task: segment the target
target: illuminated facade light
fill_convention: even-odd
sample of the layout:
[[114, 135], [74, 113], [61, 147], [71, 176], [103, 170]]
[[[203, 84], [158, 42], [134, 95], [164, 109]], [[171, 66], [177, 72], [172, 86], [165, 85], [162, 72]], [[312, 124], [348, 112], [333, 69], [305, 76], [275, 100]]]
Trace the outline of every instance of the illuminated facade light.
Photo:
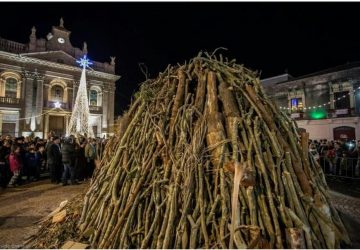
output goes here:
[[54, 105], [55, 108], [61, 108], [61, 103], [59, 102], [55, 102]]

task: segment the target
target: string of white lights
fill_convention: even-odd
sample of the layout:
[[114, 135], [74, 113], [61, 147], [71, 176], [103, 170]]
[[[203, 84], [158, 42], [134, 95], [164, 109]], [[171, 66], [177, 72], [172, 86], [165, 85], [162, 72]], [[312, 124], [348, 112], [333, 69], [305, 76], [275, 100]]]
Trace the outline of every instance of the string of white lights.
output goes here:
[[[335, 103], [335, 102], [340, 100], [346, 98], [347, 95], [355, 94], [356, 90], [358, 90], [360, 89], [360, 85], [359, 87], [351, 91], [346, 95], [344, 95], [335, 99], [332, 101], [327, 102], [320, 105], [311, 106], [307, 107], [304, 107], [303, 110], [308, 110], [324, 107], [331, 104], [331, 103]], [[291, 108], [287, 107], [280, 106], [279, 108], [282, 110], [291, 110]]]
[[59, 108], [53, 108], [48, 111], [38, 115], [29, 117], [26, 117], [14, 119], [11, 121], [17, 121], [29, 119], [40, 117], [46, 114], [53, 112], [55, 110], [61, 109], [59, 110], [64, 111], [63, 109]]

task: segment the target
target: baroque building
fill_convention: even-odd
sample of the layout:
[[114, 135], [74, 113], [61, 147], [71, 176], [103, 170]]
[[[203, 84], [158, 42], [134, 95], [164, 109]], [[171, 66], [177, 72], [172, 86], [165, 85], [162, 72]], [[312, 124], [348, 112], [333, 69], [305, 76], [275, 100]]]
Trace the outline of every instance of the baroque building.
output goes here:
[[290, 116], [297, 121], [299, 129], [308, 132], [311, 139], [345, 140], [352, 139], [360, 139], [360, 62], [354, 62], [299, 77], [293, 77], [289, 74], [285, 74], [261, 80], [264, 89], [268, 96], [285, 112]]
[[[65, 135], [75, 100], [81, 74], [81, 69], [75, 61], [88, 53], [86, 42], [81, 49], [72, 46], [70, 39], [71, 32], [64, 27], [63, 18], [58, 26], [53, 26], [51, 31], [46, 38], [37, 38], [35, 26], [31, 30], [29, 43], [25, 44], [0, 38], [0, 134], [9, 134], [15, 136], [34, 134], [35, 136], [46, 137], [49, 131], [55, 131], [57, 135]], [[90, 121], [96, 136], [102, 137], [113, 133], [114, 115], [115, 82], [121, 77], [115, 74], [115, 57], [110, 57], [110, 62], [93, 62], [92, 68], [86, 71], [90, 112], [91, 114]]]

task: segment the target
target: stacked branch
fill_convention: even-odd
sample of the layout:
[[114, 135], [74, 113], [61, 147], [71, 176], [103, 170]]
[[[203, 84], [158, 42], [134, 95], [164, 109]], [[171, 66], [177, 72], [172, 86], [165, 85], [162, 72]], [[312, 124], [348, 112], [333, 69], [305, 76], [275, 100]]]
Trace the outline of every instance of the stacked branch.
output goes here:
[[204, 53], [199, 55], [186, 64], [168, 68], [154, 80], [146, 80], [127, 113], [122, 117], [117, 137], [108, 144], [105, 155], [86, 195], [79, 226], [93, 248], [333, 248], [339, 248], [341, 243], [349, 243], [347, 232], [330, 200], [327, 185], [321, 168], [307, 151], [307, 137], [298, 135], [296, 124], [280, 111], [264, 94], [257, 74], [232, 61]]

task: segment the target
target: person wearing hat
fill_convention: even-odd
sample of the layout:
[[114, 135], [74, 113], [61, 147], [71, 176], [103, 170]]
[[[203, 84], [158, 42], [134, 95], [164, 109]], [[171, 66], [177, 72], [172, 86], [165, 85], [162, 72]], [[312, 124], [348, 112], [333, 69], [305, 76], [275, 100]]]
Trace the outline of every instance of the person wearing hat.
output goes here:
[[53, 143], [48, 147], [47, 152], [47, 160], [50, 171], [51, 182], [59, 184], [61, 182], [62, 170], [63, 170], [61, 157], [62, 157], [60, 149], [60, 138], [56, 136], [53, 139]]

